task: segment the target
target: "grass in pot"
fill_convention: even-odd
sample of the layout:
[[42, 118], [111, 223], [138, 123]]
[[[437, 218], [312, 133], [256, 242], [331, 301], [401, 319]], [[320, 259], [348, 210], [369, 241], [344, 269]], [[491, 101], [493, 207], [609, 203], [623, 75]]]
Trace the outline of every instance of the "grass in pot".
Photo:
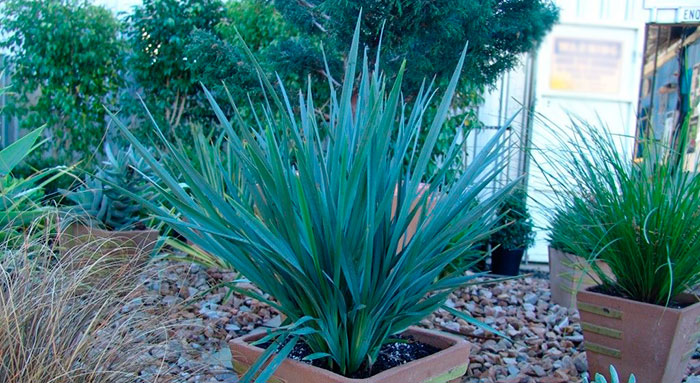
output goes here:
[[[106, 159], [96, 171], [94, 176], [88, 176], [84, 184], [75, 190], [62, 191], [67, 201], [74, 204], [68, 208], [59, 238], [63, 252], [83, 251], [87, 254], [108, 254], [112, 257], [120, 257], [125, 258], [140, 257], [146, 262], [156, 246], [159, 236], [158, 230], [150, 229], [143, 223], [147, 220], [146, 210], [140, 200], [153, 202], [156, 195], [147, 179], [153, 176], [142, 157], [131, 148], [113, 151], [107, 144]], [[129, 194], [139, 194], [139, 200], [132, 198]], [[129, 259], [125, 264], [133, 264]]]
[[[576, 228], [584, 225], [576, 211], [562, 208], [555, 208], [549, 223], [549, 244], [548, 251], [549, 277], [552, 302], [568, 308], [576, 308], [576, 292], [600, 284], [600, 281], [588, 265], [587, 258], [591, 251], [586, 252], [581, 256], [574, 254], [574, 250], [569, 247], [563, 236], [564, 225], [571, 225], [575, 223]], [[615, 278], [608, 266], [603, 261], [599, 260], [595, 263], [604, 271], [609, 278]]]
[[523, 187], [518, 187], [499, 205], [498, 214], [499, 219], [498, 223], [499, 229], [492, 234], [490, 242], [492, 248], [491, 255], [491, 269], [492, 273], [500, 275], [514, 276], [519, 274], [520, 266], [525, 250], [533, 244], [534, 240], [533, 223], [527, 205], [527, 194]]
[[[492, 164], [508, 149], [498, 144], [506, 131], [501, 129], [459, 177], [449, 180], [445, 176], [461, 150], [456, 141], [442, 167], [433, 174], [427, 168], [441, 128], [447, 119], [466, 49], [431, 121], [423, 117], [435, 92], [428, 84], [407, 106], [400, 94], [405, 65], [391, 82], [365, 55], [360, 62], [358, 23], [339, 95], [329, 78], [330, 98], [317, 104], [309, 88], [293, 104], [283, 87], [275, 88], [257, 65], [269, 101], [258, 108], [258, 118], [249, 122], [237, 113], [229, 120], [205, 89], [224, 134], [222, 141], [239, 166], [221, 167], [216, 175], [196, 170], [182, 153], [169, 143], [156, 126], [164, 148], [161, 155], [173, 159], [166, 163], [159, 162], [118, 119], [115, 124], [150, 165], [159, 180], [155, 185], [174, 212], [141, 198], [143, 204], [197, 246], [229, 264], [275, 301], [243, 289], [237, 290], [274, 307], [286, 318], [280, 328], [231, 341], [234, 365], [244, 381], [264, 382], [273, 377], [292, 383], [364, 381], [369, 382], [444, 382], [457, 379], [466, 372], [470, 346], [464, 339], [412, 326], [440, 307], [474, 324], [472, 316], [443, 305], [451, 291], [475, 279], [461, 270], [443, 275], [443, 269], [489, 235], [499, 201], [514, 187], [510, 184], [474, 205], [475, 198], [497, 177], [502, 168]], [[429, 129], [422, 147], [417, 142], [418, 129]], [[417, 360], [401, 355], [401, 350], [425, 355]], [[380, 360], [392, 359], [393, 354], [398, 359], [387, 362], [381, 372]], [[405, 234], [415, 224], [413, 236]], [[319, 114], [315, 105], [325, 105]]]
[[[575, 219], [565, 217], [560, 227], [561, 238], [576, 255], [585, 255], [600, 284], [577, 293], [577, 307], [580, 312], [590, 373], [605, 374], [609, 364], [614, 364], [624, 379], [633, 372], [640, 381], [666, 383], [680, 383], [697, 343], [700, 326], [700, 305], [696, 296], [689, 294], [697, 288], [700, 281], [700, 189], [700, 177], [696, 176], [697, 164], [685, 163], [686, 124], [679, 130], [678, 145], [670, 148], [653, 139], [643, 140], [640, 144], [644, 149], [636, 160], [627, 152], [619, 148], [631, 147], [625, 138], [615, 137], [607, 130], [574, 120], [574, 135], [566, 141], [566, 150], [551, 161], [558, 177], [557, 189], [562, 207], [578, 213]], [[612, 276], [599, 264], [600, 260], [608, 266]]]

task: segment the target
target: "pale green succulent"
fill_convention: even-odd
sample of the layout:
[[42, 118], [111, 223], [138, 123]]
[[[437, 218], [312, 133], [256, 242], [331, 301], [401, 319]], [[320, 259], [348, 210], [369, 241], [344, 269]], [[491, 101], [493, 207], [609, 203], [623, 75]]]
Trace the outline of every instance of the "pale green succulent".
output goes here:
[[[145, 218], [144, 211], [141, 203], [131, 197], [129, 193], [141, 196], [148, 200], [152, 200], [154, 195], [147, 181], [150, 170], [141, 157], [135, 154], [131, 148], [114, 152], [108, 146], [106, 152], [106, 159], [101, 167], [97, 169], [94, 177], [89, 176], [82, 187], [73, 191], [64, 192], [65, 197], [81, 210], [80, 212], [101, 223], [109, 229], [122, 230], [133, 228]], [[128, 193], [120, 190], [115, 185], [125, 189]]]
[[[584, 376], [584, 383], [608, 383], [606, 379], [602, 374], [596, 373], [595, 378], [592, 382], [590, 382], [587, 375]], [[618, 374], [615, 368], [611, 364], [610, 369], [611, 383], [618, 383], [620, 382]], [[628, 380], [628, 383], [636, 383], [636, 379], [634, 375], [635, 374], [631, 374]]]

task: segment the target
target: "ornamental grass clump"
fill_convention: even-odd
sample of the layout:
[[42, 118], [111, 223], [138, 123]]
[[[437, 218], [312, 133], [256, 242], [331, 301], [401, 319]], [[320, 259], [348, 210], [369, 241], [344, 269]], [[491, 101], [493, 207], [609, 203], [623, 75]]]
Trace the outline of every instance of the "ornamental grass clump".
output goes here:
[[[506, 130], [500, 130], [458, 178], [448, 182], [445, 177], [462, 148], [454, 142], [442, 167], [435, 174], [426, 171], [440, 131], [446, 120], [464, 59], [465, 49], [433, 119], [427, 122], [423, 117], [436, 91], [426, 84], [409, 106], [400, 95], [405, 64], [390, 85], [376, 63], [371, 67], [366, 56], [358, 63], [359, 21], [339, 95], [329, 79], [330, 95], [323, 113], [317, 113], [311, 86], [294, 104], [282, 85], [277, 91], [259, 70], [268, 100], [251, 124], [236, 113], [230, 121], [205, 89], [224, 133], [224, 142], [239, 165], [235, 167], [218, 166], [225, 184], [211, 182], [209, 175], [194, 168], [183, 154], [175, 149], [156, 126], [165, 148], [160, 157], [171, 159], [166, 163], [159, 163], [119, 120], [117, 126], [149, 164], [160, 181], [155, 186], [180, 217], [142, 199], [155, 214], [196, 245], [227, 262], [275, 301], [265, 300], [287, 317], [283, 327], [266, 339], [284, 347], [270, 347], [244, 378], [248, 379], [266, 360], [270, 365], [256, 379], [264, 382], [299, 340], [305, 342], [314, 352], [306, 359], [315, 359], [329, 369], [347, 376], [370, 369], [382, 344], [442, 306], [451, 291], [474, 280], [461, 269], [441, 276], [443, 269], [490, 234], [496, 207], [512, 184], [473, 203], [502, 170], [495, 160], [507, 152], [498, 144]], [[424, 145], [416, 144], [421, 129], [428, 129]], [[414, 218], [418, 225], [414, 235], [405, 235]], [[469, 320], [474, 319], [450, 308], [446, 309]]]
[[[556, 240], [576, 255], [587, 257], [594, 272], [603, 283], [599, 291], [637, 301], [667, 306], [681, 294], [697, 287], [700, 281], [700, 184], [700, 177], [696, 176], [697, 164], [685, 163], [686, 126], [680, 129], [677, 147], [669, 147], [651, 138], [640, 143], [644, 149], [639, 158], [633, 160], [631, 154], [619, 148], [629, 146], [625, 138], [613, 136], [609, 131], [575, 120], [573, 136], [565, 142], [567, 149], [551, 157], [548, 163], [553, 170], [549, 173], [559, 197], [564, 214], [559, 215]], [[608, 275], [596, 264], [597, 259], [603, 261], [609, 266], [614, 278]]]
[[[134, 306], [127, 310], [122, 309], [135, 297], [131, 294], [136, 288], [136, 279], [144, 270], [134, 261], [128, 272], [96, 280], [95, 276], [112, 267], [112, 256], [100, 253], [85, 257], [84, 252], [93, 252], [101, 246], [97, 242], [58, 256], [53, 233], [47, 226], [57, 226], [57, 218], [53, 213], [41, 217], [44, 222], [39, 226], [31, 225], [25, 232], [26, 241], [17, 247], [15, 242], [0, 243], [0, 343], [0, 383], [124, 383], [147, 382], [140, 377], [142, 371], [154, 370], [151, 381], [159, 381], [160, 375], [167, 375], [171, 367], [161, 359], [150, 357], [149, 352], [156, 347], [164, 348], [167, 343], [169, 320], [166, 316], [151, 315], [146, 306]], [[86, 258], [92, 261], [85, 263]]]

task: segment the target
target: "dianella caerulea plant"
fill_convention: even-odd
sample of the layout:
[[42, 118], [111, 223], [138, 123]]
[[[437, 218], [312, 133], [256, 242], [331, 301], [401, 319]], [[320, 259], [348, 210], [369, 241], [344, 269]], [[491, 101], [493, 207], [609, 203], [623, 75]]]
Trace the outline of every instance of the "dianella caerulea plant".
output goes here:
[[[415, 324], [443, 305], [451, 290], [475, 280], [461, 269], [441, 276], [443, 269], [489, 235], [496, 218], [495, 209], [512, 185], [476, 199], [502, 170], [495, 160], [507, 153], [498, 143], [506, 130], [501, 128], [459, 177], [448, 181], [445, 176], [462, 148], [455, 141], [439, 171], [430, 174], [427, 169], [436, 140], [448, 116], [467, 48], [462, 54], [448, 87], [443, 91], [435, 117], [428, 121], [423, 117], [437, 91], [427, 84], [408, 105], [401, 95], [405, 64], [390, 84], [379, 70], [379, 58], [370, 66], [367, 55], [359, 59], [359, 20], [339, 95], [329, 77], [330, 96], [324, 113], [318, 113], [311, 86], [294, 101], [281, 84], [277, 90], [257, 66], [267, 99], [252, 123], [235, 113], [230, 120], [205, 89], [224, 134], [223, 142], [238, 166], [218, 166], [220, 174], [198, 171], [183, 154], [168, 142], [156, 126], [164, 148], [158, 157], [170, 159], [161, 163], [117, 120], [120, 129], [157, 174], [156, 186], [175, 214], [143, 199], [145, 205], [199, 247], [224, 260], [273, 299], [267, 301], [287, 317], [285, 327], [267, 337], [280, 347], [269, 347], [252, 371], [267, 361], [270, 365], [256, 379], [263, 382], [297, 342], [306, 342], [314, 352], [307, 359], [320, 359], [332, 370], [345, 375], [370, 368], [387, 338]], [[428, 129], [424, 145], [416, 145], [420, 130]], [[406, 235], [410, 222], [418, 224], [414, 235]], [[474, 321], [469, 315], [444, 307], [467, 320]]]

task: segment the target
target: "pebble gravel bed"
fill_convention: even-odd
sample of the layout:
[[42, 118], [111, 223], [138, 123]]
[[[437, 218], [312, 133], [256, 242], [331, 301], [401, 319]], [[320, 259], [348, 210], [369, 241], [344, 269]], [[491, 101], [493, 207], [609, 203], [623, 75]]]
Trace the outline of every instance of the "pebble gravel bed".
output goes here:
[[[446, 311], [440, 309], [421, 322], [422, 326], [465, 336], [473, 345], [468, 372], [462, 383], [552, 383], [579, 382], [587, 367], [582, 335], [577, 312], [551, 303], [547, 274], [537, 272], [523, 278], [469, 286], [458, 290], [449, 297], [448, 306], [470, 312], [473, 316], [506, 334], [510, 340], [497, 336], [453, 316]], [[128, 311], [131, 306], [148, 306], [153, 315], [168, 315], [168, 320], [178, 324], [170, 329], [169, 342], [151, 350], [154, 365], [144, 370], [141, 377], [144, 382], [161, 382], [234, 383], [238, 379], [231, 365], [231, 355], [227, 345], [229, 340], [242, 335], [280, 324], [280, 315], [267, 305], [236, 294], [228, 295], [229, 290], [221, 284], [238, 278], [234, 272], [206, 268], [196, 265], [162, 261], [152, 265], [153, 272], [144, 274], [138, 296], [122, 309]], [[686, 383], [700, 383], [700, 362], [700, 352], [696, 352], [690, 363]], [[165, 362], [167, 372], [163, 373]]]

